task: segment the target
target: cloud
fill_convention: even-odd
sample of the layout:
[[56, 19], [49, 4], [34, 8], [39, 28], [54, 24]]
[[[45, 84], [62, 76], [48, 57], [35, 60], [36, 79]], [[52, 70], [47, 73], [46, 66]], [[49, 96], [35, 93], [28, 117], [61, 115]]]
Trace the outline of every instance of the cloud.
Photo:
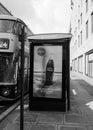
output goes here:
[[5, 7], [7, 7], [7, 9], [11, 11], [13, 15], [23, 20], [30, 28], [33, 32], [37, 33], [54, 32], [67, 32], [70, 24], [70, 0], [15, 0], [17, 1], [9, 0], [1, 0]]
[[[32, 4], [35, 11], [35, 15], [34, 20], [38, 21], [38, 22], [35, 27], [36, 29], [36, 26], [38, 30], [37, 31], [40, 29], [41, 26], [41, 28], [44, 27], [41, 30], [42, 33], [42, 30], [45, 32], [64, 32], [69, 30], [68, 27], [69, 27], [68, 23], [69, 25], [69, 20], [67, 20], [71, 18], [70, 17], [67, 10], [68, 10], [68, 5], [70, 5], [65, 2], [67, 0], [62, 0], [64, 1], [60, 0], [59, 1], [57, 0], [33, 0], [32, 3], [34, 4]], [[66, 21], [66, 17], [68, 18]], [[39, 25], [39, 29], [38, 28]]]

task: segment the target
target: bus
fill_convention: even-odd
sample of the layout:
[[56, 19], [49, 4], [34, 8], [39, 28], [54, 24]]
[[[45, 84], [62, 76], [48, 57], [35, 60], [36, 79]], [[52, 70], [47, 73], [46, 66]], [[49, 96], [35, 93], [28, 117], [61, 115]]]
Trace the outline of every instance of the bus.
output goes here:
[[[27, 37], [30, 35], [32, 35], [32, 32], [24, 22], [18, 18], [14, 17], [15, 16], [5, 15], [0, 15], [0, 101], [8, 101], [17, 99], [19, 96], [20, 98], [21, 86], [20, 82], [21, 78], [21, 71], [20, 73], [21, 67], [21, 42], [20, 37], [22, 30], [23, 25], [25, 29], [25, 33]], [[29, 50], [30, 44], [27, 38], [25, 39], [24, 52], [24, 88], [25, 94], [28, 90], [29, 82], [28, 80], [29, 72], [29, 64], [30, 60], [29, 55]]]

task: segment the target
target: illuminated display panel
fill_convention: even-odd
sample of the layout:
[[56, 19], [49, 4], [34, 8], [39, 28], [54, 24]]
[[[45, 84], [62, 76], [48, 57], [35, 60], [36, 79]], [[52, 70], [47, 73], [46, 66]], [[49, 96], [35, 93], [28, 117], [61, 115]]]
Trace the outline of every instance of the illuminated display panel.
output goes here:
[[7, 39], [0, 39], [0, 49], [8, 49], [9, 47], [9, 40]]
[[62, 61], [63, 53], [63, 49], [62, 45], [50, 45], [52, 44], [48, 45], [46, 44], [43, 46], [34, 46], [34, 57], [33, 62], [34, 60], [33, 71], [33, 97], [38, 97], [60, 99], [62, 98]]

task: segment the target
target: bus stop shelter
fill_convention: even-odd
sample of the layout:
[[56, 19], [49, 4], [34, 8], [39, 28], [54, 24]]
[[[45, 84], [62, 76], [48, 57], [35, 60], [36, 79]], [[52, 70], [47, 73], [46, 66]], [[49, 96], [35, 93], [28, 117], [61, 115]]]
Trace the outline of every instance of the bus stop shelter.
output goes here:
[[68, 111], [70, 108], [70, 61], [69, 63], [70, 57], [70, 44], [71, 34], [55, 33], [52, 34], [38, 34], [30, 36], [29, 35], [29, 40], [31, 44], [30, 49], [30, 74], [29, 93], [29, 108], [30, 110], [49, 111]]

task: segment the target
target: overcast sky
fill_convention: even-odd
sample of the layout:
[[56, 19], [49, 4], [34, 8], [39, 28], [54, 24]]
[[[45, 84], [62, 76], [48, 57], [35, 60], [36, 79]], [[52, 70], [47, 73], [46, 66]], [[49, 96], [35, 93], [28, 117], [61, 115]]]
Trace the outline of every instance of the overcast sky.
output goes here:
[[68, 33], [69, 31], [70, 21], [71, 15], [70, 17], [71, 12], [70, 7], [70, 1], [72, 0], [0, 0], [0, 1], [14, 16], [19, 18], [23, 20], [29, 27], [34, 33]]

